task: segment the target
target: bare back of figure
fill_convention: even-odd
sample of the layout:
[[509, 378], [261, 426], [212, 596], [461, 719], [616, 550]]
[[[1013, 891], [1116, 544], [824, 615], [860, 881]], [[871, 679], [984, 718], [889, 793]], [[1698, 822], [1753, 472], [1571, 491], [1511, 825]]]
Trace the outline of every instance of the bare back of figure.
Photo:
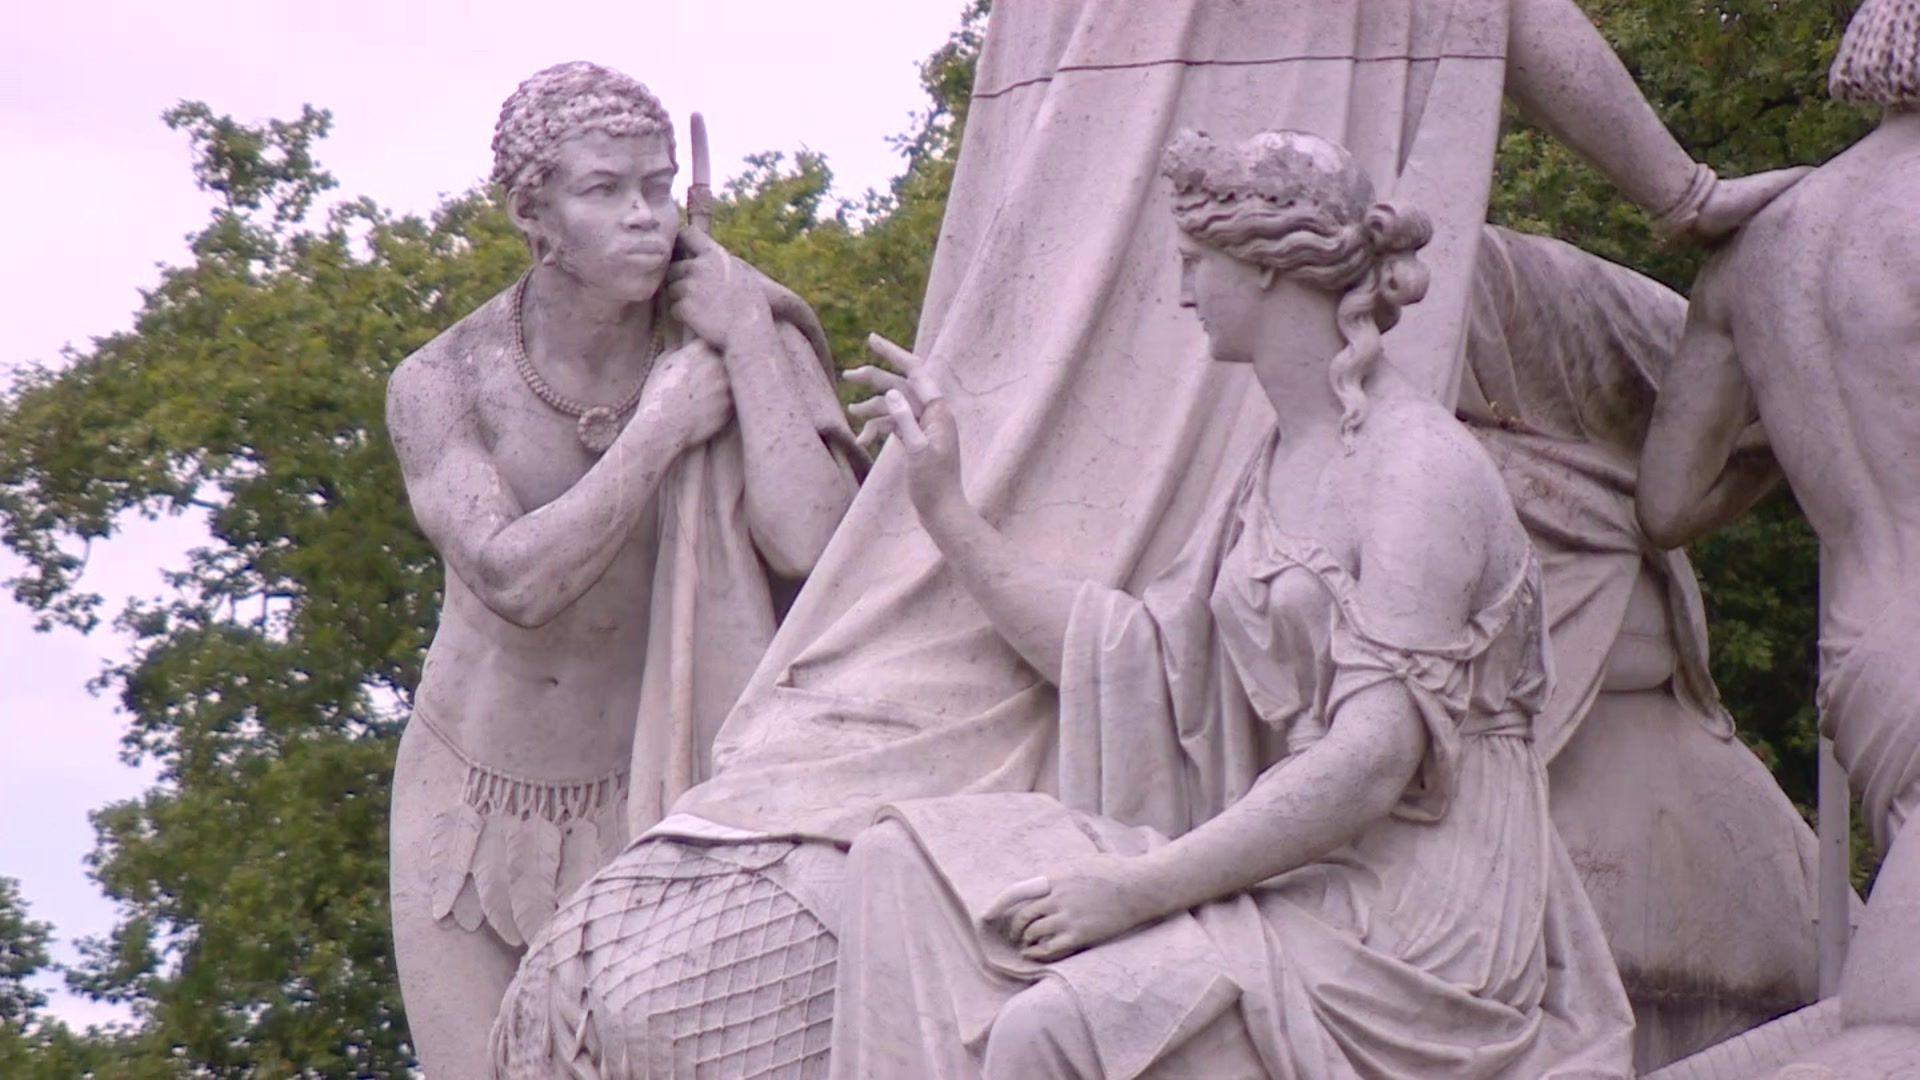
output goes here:
[[1696, 303], [1727, 327], [1774, 454], [1823, 544], [1822, 599], [1825, 619], [1868, 619], [1920, 569], [1920, 422], [1920, 382], [1915, 379], [1920, 330], [1920, 114], [1907, 123], [1883, 127], [1788, 192], [1755, 219], [1703, 280]]
[[1920, 674], [1911, 661], [1920, 608], [1911, 583], [1920, 558], [1920, 373], [1920, 262], [1920, 62], [1920, 0], [1866, 0], [1854, 14], [1830, 72], [1834, 98], [1884, 110], [1877, 129], [1768, 207], [1707, 269], [1642, 455], [1638, 512], [1650, 538], [1665, 547], [1679, 546], [1738, 516], [1783, 472], [1822, 541], [1819, 717], [1883, 860], [1839, 982], [1841, 1032], [1797, 1061], [1860, 1075], [1872, 1063], [1920, 1059], [1920, 840], [1906, 827], [1920, 812]]

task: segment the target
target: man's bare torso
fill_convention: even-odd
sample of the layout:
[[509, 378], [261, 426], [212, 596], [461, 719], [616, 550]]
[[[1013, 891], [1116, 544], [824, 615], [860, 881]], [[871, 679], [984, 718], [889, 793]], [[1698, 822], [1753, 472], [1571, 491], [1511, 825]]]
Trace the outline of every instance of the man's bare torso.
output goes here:
[[[471, 756], [494, 769], [537, 779], [576, 779], [624, 768], [630, 751], [646, 647], [647, 619], [657, 550], [655, 514], [648, 513], [602, 577], [551, 621], [534, 629], [517, 625], [492, 611], [449, 565], [442, 611], [418, 693], [418, 705]], [[597, 459], [581, 446], [573, 419], [550, 409], [529, 391], [510, 361], [511, 341], [476, 328], [474, 333], [435, 343], [408, 362], [428, 365], [443, 390], [472, 409], [476, 422], [462, 437], [476, 438], [523, 513], [532, 513], [572, 488]]]
[[1920, 138], [1883, 129], [1815, 172], [1759, 214], [1709, 271], [1695, 297], [1729, 332], [1774, 453], [1823, 544], [1822, 592], [1828, 622], [1837, 612], [1854, 621], [1874, 616], [1891, 589], [1908, 589], [1920, 569]]

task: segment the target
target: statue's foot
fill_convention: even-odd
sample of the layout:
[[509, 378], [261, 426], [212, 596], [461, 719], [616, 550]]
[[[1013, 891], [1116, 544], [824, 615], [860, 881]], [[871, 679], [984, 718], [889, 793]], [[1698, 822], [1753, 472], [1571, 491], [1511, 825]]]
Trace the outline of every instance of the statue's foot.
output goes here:
[[1878, 1025], [1848, 1028], [1830, 1037], [1769, 1075], [1773, 1080], [1908, 1080], [1920, 1077], [1920, 1028], [1908, 1026]]

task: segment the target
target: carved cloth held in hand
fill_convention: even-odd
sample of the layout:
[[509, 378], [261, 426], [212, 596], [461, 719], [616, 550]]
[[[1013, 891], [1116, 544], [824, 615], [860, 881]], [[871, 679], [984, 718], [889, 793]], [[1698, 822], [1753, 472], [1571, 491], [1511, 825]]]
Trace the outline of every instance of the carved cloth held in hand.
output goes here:
[[517, 948], [533, 938], [551, 917], [560, 901], [626, 846], [628, 771], [624, 768], [574, 782], [531, 779], [505, 773], [475, 760], [437, 725], [426, 711], [417, 709], [412, 718], [442, 743], [467, 769], [461, 805], [435, 815], [429, 848], [432, 915], [472, 933], [486, 924], [507, 944]]
[[655, 840], [642, 842], [571, 897], [529, 950], [494, 1026], [490, 1047], [497, 1077], [524, 1080], [572, 1077], [605, 1080], [697, 1076], [705, 1080], [812, 1080], [826, 1077], [837, 951], [834, 937], [801, 903], [764, 872], [796, 847], [785, 841], [705, 847]]

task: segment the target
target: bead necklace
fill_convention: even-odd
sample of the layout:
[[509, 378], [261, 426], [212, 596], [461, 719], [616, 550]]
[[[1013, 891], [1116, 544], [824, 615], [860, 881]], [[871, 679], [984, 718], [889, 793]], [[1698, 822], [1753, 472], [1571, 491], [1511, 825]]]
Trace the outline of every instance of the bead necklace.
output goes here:
[[636, 408], [653, 365], [664, 349], [664, 322], [656, 315], [645, 369], [632, 391], [616, 405], [592, 405], [558, 394], [534, 366], [526, 346], [523, 310], [526, 291], [532, 272], [521, 277], [515, 287], [511, 302], [514, 365], [527, 387], [540, 401], [562, 414], [576, 419], [577, 436], [584, 447], [595, 454], [605, 453], [623, 427], [622, 419]]

